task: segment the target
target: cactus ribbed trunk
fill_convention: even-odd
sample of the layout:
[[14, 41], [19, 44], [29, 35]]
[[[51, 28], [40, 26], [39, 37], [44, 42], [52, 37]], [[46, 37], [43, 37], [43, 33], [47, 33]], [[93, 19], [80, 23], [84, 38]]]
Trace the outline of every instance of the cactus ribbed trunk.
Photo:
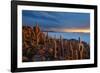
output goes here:
[[55, 39], [54, 42], [54, 57], [57, 58], [57, 45]]

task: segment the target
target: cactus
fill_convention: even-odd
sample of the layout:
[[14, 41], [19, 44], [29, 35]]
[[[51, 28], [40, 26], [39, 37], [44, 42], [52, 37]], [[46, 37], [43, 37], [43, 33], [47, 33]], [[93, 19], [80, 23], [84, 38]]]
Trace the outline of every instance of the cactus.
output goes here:
[[63, 39], [62, 35], [60, 35], [60, 39], [61, 51], [61, 57], [64, 58], [64, 50], [63, 43]]
[[54, 40], [54, 57], [57, 58], [57, 48], [56, 39], [55, 41], [56, 37]]
[[70, 45], [71, 55], [71, 59], [73, 59], [73, 50], [71, 42], [70, 41]]
[[78, 57], [78, 52], [79, 51], [75, 50], [75, 58], [77, 61]]
[[79, 39], [79, 50], [78, 48], [80, 57], [79, 59], [83, 59], [83, 56], [84, 46], [81, 40], [80, 41], [80, 36]]

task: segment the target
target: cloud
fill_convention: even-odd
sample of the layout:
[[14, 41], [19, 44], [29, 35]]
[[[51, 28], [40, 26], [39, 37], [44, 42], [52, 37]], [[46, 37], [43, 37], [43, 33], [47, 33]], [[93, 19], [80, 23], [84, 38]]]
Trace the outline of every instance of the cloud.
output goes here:
[[58, 28], [60, 29], [56, 28], [52, 28], [48, 29], [44, 29], [43, 31], [54, 32], [66, 32], [79, 33], [90, 33], [90, 29], [88, 28]]
[[36, 23], [38, 23], [41, 28], [44, 29], [51, 29], [55, 28], [56, 29], [61, 28], [59, 29], [66, 28], [90, 28], [90, 14], [88, 13], [81, 13], [67, 12], [57, 12], [43, 11], [34, 11], [30, 10], [32, 11], [28, 10], [23, 10], [22, 15], [23, 25], [28, 24], [30, 26], [35, 26]]

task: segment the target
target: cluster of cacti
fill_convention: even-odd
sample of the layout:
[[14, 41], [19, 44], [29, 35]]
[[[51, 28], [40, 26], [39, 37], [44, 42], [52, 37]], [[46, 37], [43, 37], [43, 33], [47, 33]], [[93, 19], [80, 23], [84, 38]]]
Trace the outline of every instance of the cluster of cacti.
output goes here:
[[62, 36], [62, 35], [59, 36], [59, 40], [57, 37], [56, 39], [56, 35], [53, 37], [49, 37], [49, 32], [47, 32], [47, 34], [43, 32], [42, 33], [38, 25], [36, 25], [36, 26], [32, 28], [28, 26], [23, 26], [23, 43], [22, 41], [23, 47], [22, 47], [23, 49], [22, 54], [23, 62], [36, 61], [45, 61], [60, 60], [73, 60], [84, 59], [88, 59], [90, 58], [90, 54], [89, 52], [90, 48], [89, 45], [84, 42], [80, 40], [80, 36], [78, 40], [73, 39], [75, 40], [73, 40], [69, 39], [71, 40], [66, 39], [65, 41]]

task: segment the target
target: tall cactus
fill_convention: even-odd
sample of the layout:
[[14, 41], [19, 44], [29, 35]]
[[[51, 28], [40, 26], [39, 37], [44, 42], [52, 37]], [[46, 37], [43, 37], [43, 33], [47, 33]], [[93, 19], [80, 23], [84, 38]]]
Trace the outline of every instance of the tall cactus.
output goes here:
[[79, 39], [79, 51], [80, 59], [83, 59], [83, 56], [84, 46], [81, 40], [80, 41], [80, 36]]
[[61, 57], [64, 58], [64, 50], [63, 43], [63, 39], [62, 35], [60, 35], [60, 39], [61, 51]]
[[75, 58], [77, 61], [78, 57], [78, 52], [79, 51], [75, 50]]
[[38, 24], [35, 25], [37, 26], [33, 28], [34, 32], [34, 36], [36, 41], [36, 45], [38, 45], [40, 37], [41, 31], [40, 33], [40, 29], [38, 25]]
[[71, 55], [71, 59], [73, 59], [73, 48], [71, 43], [70, 41], [70, 45]]
[[57, 45], [56, 41], [56, 37], [55, 35], [54, 42], [54, 57], [57, 58]]

